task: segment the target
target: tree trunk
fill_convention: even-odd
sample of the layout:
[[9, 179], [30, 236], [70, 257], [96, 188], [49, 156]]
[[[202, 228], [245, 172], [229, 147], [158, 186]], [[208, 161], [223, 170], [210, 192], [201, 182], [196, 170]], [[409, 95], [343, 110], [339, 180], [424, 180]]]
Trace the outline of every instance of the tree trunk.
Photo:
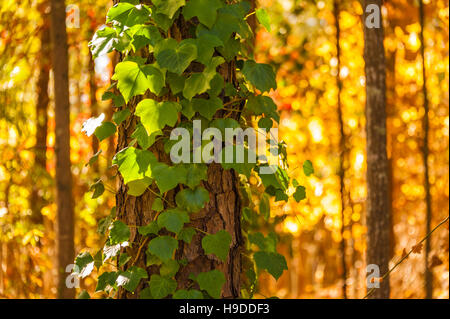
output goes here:
[[[89, 63], [88, 67], [89, 77], [90, 99], [91, 117], [97, 117], [99, 112], [98, 111], [98, 103], [96, 95], [97, 89], [96, 79], [95, 66], [95, 62], [93, 58], [91, 52], [89, 55]], [[92, 138], [92, 143], [91, 145], [93, 154], [97, 153], [99, 149], [99, 142], [97, 138]], [[92, 166], [94, 172], [98, 175], [99, 169], [99, 161], [95, 161]]]
[[343, 299], [347, 299], [347, 286], [346, 282], [347, 278], [346, 251], [346, 243], [344, 238], [345, 224], [345, 169], [344, 165], [346, 153], [346, 138], [344, 130], [344, 125], [342, 107], [341, 98], [342, 82], [340, 78], [341, 61], [340, 34], [339, 11], [340, 13], [338, 1], [334, 0], [334, 15], [336, 32], [337, 70], [336, 85], [337, 83], [337, 110], [340, 133], [339, 150], [339, 171], [340, 187], [341, 209], [341, 218], [342, 222], [341, 229], [341, 238], [340, 247], [341, 255], [342, 277], [343, 281], [342, 292]]
[[[196, 233], [189, 245], [181, 241], [175, 256], [177, 260], [187, 259], [187, 264], [181, 267], [176, 277], [179, 289], [187, 289], [193, 282], [188, 278], [191, 273], [196, 274], [216, 269], [224, 273], [226, 281], [222, 289], [221, 297], [226, 298], [236, 298], [240, 297], [241, 269], [241, 253], [243, 242], [240, 223], [241, 211], [241, 199], [239, 195], [239, 175], [232, 170], [224, 170], [220, 164], [210, 164], [207, 175], [208, 179], [202, 186], [209, 192], [210, 200], [201, 211], [190, 215], [190, 226], [211, 234], [223, 229], [229, 232], [232, 238], [231, 246], [227, 260], [223, 262], [215, 257], [205, 254], [202, 248], [201, 241], [203, 237], [202, 233]], [[116, 200], [117, 216], [129, 225], [145, 225], [154, 219], [156, 212], [152, 211], [151, 207], [155, 197], [152, 192], [157, 191], [156, 185], [151, 186], [141, 197], [128, 196], [126, 186], [120, 176]], [[131, 227], [130, 246], [125, 251], [136, 261], [135, 265], [146, 269], [150, 276], [158, 270], [154, 266], [146, 267], [145, 249], [138, 249], [146, 244], [146, 239], [136, 232], [136, 227]], [[118, 131], [118, 139], [117, 152], [129, 145], [130, 137], [136, 124], [136, 118], [133, 116], [121, 124]], [[174, 23], [169, 32], [172, 37], [179, 41], [189, 38], [189, 30], [194, 22], [185, 22], [181, 15]], [[226, 83], [236, 84], [235, 61], [220, 66], [219, 71]], [[170, 158], [164, 151], [164, 146], [161, 140], [155, 143], [150, 149], [157, 157], [160, 162], [170, 163]], [[137, 298], [141, 289], [145, 288], [143, 281], [133, 294], [129, 293], [120, 287], [118, 298]], [[166, 200], [175, 206], [175, 194], [181, 190], [179, 186], [175, 189], [167, 193]], [[140, 99], [134, 98], [128, 105], [130, 111], [134, 113], [135, 108]], [[225, 116], [224, 111], [219, 111], [215, 117]], [[194, 70], [194, 65], [185, 71], [190, 72]]]
[[68, 50], [66, 29], [65, 22], [66, 16], [64, 0], [51, 0], [51, 28], [52, 50], [52, 60], [54, 77], [55, 111], [55, 146], [56, 168], [57, 222], [57, 275], [58, 273], [57, 294], [57, 298], [73, 298], [75, 293], [74, 289], [68, 288], [65, 283], [66, 275], [65, 270], [68, 265], [74, 263], [74, 219], [72, 191], [72, 182], [70, 156], [70, 112], [69, 93], [68, 70]]
[[[423, 0], [419, 0], [419, 12], [421, 29], [420, 34], [421, 48], [423, 85], [422, 89], [423, 95], [424, 112], [423, 123], [424, 137], [422, 149], [424, 168], [424, 183], [426, 207], [426, 234], [429, 234], [431, 230], [432, 212], [432, 201], [430, 189], [428, 160], [429, 156], [429, 106], [427, 86], [426, 75], [425, 49], [424, 34], [425, 23], [424, 18], [424, 5]], [[425, 290], [427, 299], [431, 299], [433, 296], [433, 276], [432, 271], [429, 266], [429, 260], [431, 249], [431, 236], [425, 241]]]
[[38, 193], [42, 186], [41, 181], [46, 174], [46, 158], [47, 140], [48, 116], [49, 94], [48, 96], [49, 74], [51, 66], [50, 55], [50, 26], [48, 14], [44, 13], [49, 3], [43, 3], [41, 11], [44, 18], [41, 33], [41, 44], [39, 62], [39, 76], [37, 86], [36, 122], [35, 164], [34, 162], [33, 183], [30, 198], [30, 205], [32, 212], [31, 221], [36, 224], [43, 224], [43, 217], [41, 210], [46, 204], [42, 196]]
[[[364, 24], [364, 33], [365, 47], [364, 51], [366, 82], [366, 124], [367, 146], [367, 247], [366, 257], [367, 264], [374, 264], [378, 266], [382, 275], [388, 271], [389, 263], [390, 222], [389, 187], [389, 178], [386, 142], [386, 70], [384, 47], [383, 43], [384, 37], [383, 26], [381, 22], [379, 27], [370, 28]], [[369, 298], [389, 298], [390, 289], [389, 282], [388, 276]], [[381, 16], [382, 0], [364, 0], [363, 11], [371, 4], [377, 5]]]

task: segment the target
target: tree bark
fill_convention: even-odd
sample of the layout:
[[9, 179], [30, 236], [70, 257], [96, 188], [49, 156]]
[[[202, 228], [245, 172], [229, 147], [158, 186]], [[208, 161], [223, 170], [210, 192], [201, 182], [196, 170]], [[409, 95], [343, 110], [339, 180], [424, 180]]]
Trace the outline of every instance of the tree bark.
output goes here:
[[[240, 222], [241, 214], [241, 199], [239, 195], [239, 175], [232, 170], [224, 170], [220, 164], [210, 164], [207, 173], [208, 180], [201, 185], [209, 191], [210, 200], [201, 211], [190, 215], [190, 226], [211, 234], [223, 229], [229, 232], [232, 238], [231, 246], [227, 260], [223, 262], [215, 257], [205, 254], [202, 248], [201, 241], [204, 235], [199, 232], [194, 236], [190, 245], [180, 241], [175, 258], [179, 260], [183, 259], [187, 260], [187, 264], [181, 267], [176, 277], [179, 289], [187, 289], [193, 282], [188, 278], [191, 273], [196, 274], [216, 269], [224, 273], [226, 280], [221, 293], [222, 298], [236, 298], [240, 297], [241, 269], [241, 251], [243, 247], [243, 241]], [[151, 207], [155, 197], [152, 192], [158, 191], [155, 185], [151, 186], [151, 191], [147, 190], [141, 197], [127, 196], [127, 188], [120, 176], [116, 199], [117, 217], [129, 225], [145, 225], [154, 219], [156, 212], [152, 211]], [[149, 275], [157, 273], [155, 266], [146, 267], [145, 249], [138, 249], [147, 243], [146, 239], [136, 232], [136, 227], [131, 227], [130, 246], [126, 248], [126, 252], [136, 261], [135, 265], [146, 269]], [[119, 126], [118, 135], [117, 152], [128, 146], [137, 121], [133, 115]], [[189, 30], [194, 22], [186, 22], [181, 15], [174, 23], [169, 32], [170, 36], [179, 41], [190, 37]], [[237, 85], [235, 70], [235, 61], [223, 64], [218, 68], [226, 83]], [[164, 151], [163, 141], [157, 141], [150, 149], [157, 157], [160, 162], [170, 163], [170, 158]], [[141, 289], [145, 288], [145, 283], [141, 283], [133, 295], [120, 287], [118, 298], [137, 298]], [[167, 193], [166, 200], [175, 206], [175, 194], [182, 189], [179, 187]], [[134, 113], [135, 108], [140, 99], [134, 98], [128, 105], [130, 111]], [[193, 64], [186, 72], [198, 71]], [[220, 117], [226, 115], [220, 111], [215, 116]], [[147, 58], [152, 59], [147, 53]]]
[[[91, 52], [89, 55], [88, 73], [89, 72], [90, 104], [91, 112], [91, 117], [97, 117], [99, 112], [98, 109], [98, 103], [96, 95], [97, 89], [96, 79], [95, 66], [95, 62], [93, 58]], [[99, 149], [99, 143], [98, 139], [94, 137], [91, 145], [93, 154], [97, 153]], [[97, 174], [99, 173], [99, 164], [97, 160], [92, 166], [94, 172]]]
[[66, 16], [64, 0], [51, 0], [51, 28], [52, 50], [52, 60], [54, 79], [55, 109], [55, 141], [56, 175], [57, 213], [57, 274], [58, 278], [57, 289], [57, 298], [73, 298], [75, 293], [74, 289], [68, 288], [65, 283], [66, 277], [65, 269], [69, 264], [73, 264], [74, 260], [74, 219], [72, 191], [72, 182], [70, 156], [70, 113], [69, 92], [68, 69], [68, 51], [66, 27], [65, 22]]
[[[364, 33], [365, 47], [364, 51], [366, 82], [366, 113], [367, 161], [367, 247], [366, 258], [367, 264], [374, 264], [378, 266], [381, 274], [387, 273], [389, 267], [390, 217], [389, 192], [389, 179], [387, 153], [386, 114], [386, 72], [385, 55], [383, 42], [384, 38], [383, 26], [381, 22], [379, 28], [369, 28], [364, 24]], [[390, 289], [388, 276], [369, 298], [389, 298]], [[383, 0], [364, 0], [363, 5], [363, 11], [370, 4], [376, 4], [381, 11]], [[365, 24], [365, 17], [363, 23]]]
[[[429, 156], [429, 104], [427, 86], [425, 53], [424, 30], [425, 27], [424, 6], [423, 0], [419, 0], [419, 12], [421, 29], [420, 34], [421, 48], [423, 87], [422, 85], [424, 112], [423, 123], [424, 137], [422, 149], [424, 168], [424, 184], [426, 208], [426, 229], [425, 233], [429, 234], [431, 230], [432, 212], [432, 201], [430, 189], [428, 160]], [[431, 249], [431, 236], [425, 241], [425, 291], [427, 299], [432, 299], [433, 295], [433, 273], [429, 266], [429, 261]]]
[[341, 238], [340, 247], [341, 255], [342, 277], [343, 281], [342, 292], [343, 299], [347, 299], [347, 286], [346, 282], [347, 278], [346, 251], [346, 242], [344, 238], [345, 224], [345, 169], [344, 165], [346, 153], [346, 138], [344, 130], [343, 112], [342, 107], [341, 98], [342, 82], [340, 78], [341, 61], [340, 32], [339, 14], [340, 10], [338, 1], [335, 0], [333, 6], [334, 6], [333, 11], [335, 21], [336, 35], [336, 45], [337, 71], [336, 82], [338, 91], [337, 96], [337, 110], [340, 134], [339, 149], [339, 171], [340, 187], [341, 209], [341, 219], [342, 223], [341, 228]]
[[33, 173], [33, 181], [32, 190], [30, 195], [31, 221], [36, 224], [43, 224], [43, 216], [41, 212], [46, 203], [42, 195], [39, 194], [39, 190], [43, 188], [41, 182], [46, 173], [46, 166], [47, 162], [46, 157], [47, 141], [48, 119], [48, 113], [49, 97], [48, 92], [49, 78], [49, 74], [51, 66], [50, 55], [50, 25], [48, 15], [44, 12], [49, 3], [43, 3], [41, 11], [44, 17], [41, 32], [41, 45], [39, 61], [39, 75], [37, 85], [36, 123], [35, 159]]

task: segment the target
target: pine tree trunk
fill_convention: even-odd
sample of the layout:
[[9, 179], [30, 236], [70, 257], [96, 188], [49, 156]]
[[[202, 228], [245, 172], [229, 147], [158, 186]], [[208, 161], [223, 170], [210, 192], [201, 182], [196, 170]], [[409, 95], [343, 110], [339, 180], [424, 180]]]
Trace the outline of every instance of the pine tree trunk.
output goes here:
[[[189, 245], [180, 241], [176, 256], [177, 260], [186, 259], [188, 264], [181, 267], [176, 277], [179, 289], [186, 289], [193, 282], [188, 278], [191, 273], [196, 274], [216, 269], [224, 273], [227, 282], [223, 285], [221, 297], [226, 298], [236, 298], [240, 296], [241, 254], [243, 243], [240, 224], [241, 204], [239, 193], [239, 176], [232, 170], [225, 170], [218, 164], [210, 164], [208, 170], [208, 180], [202, 184], [209, 191], [210, 200], [201, 211], [190, 215], [190, 226], [200, 229], [205, 232], [213, 234], [220, 230], [224, 229], [232, 235], [232, 241], [230, 251], [225, 263], [215, 257], [205, 254], [201, 245], [203, 234], [197, 233]], [[152, 192], [158, 191], [154, 185], [140, 197], [127, 196], [127, 187], [120, 176], [116, 200], [117, 217], [129, 225], [145, 225], [154, 219], [156, 212], [152, 211], [151, 207], [155, 197]], [[147, 242], [145, 238], [136, 232], [136, 227], [131, 227], [130, 246], [125, 251], [136, 261], [135, 265], [147, 269], [149, 276], [158, 270], [154, 267], [146, 267], [145, 249]], [[117, 152], [129, 145], [130, 137], [136, 124], [136, 118], [133, 116], [120, 125], [118, 132], [118, 139]], [[169, 32], [172, 37], [179, 41], [188, 38], [191, 22], [186, 23], [181, 15], [174, 23]], [[218, 68], [226, 83], [236, 83], [235, 70], [235, 62], [226, 63]], [[157, 157], [160, 162], [170, 163], [170, 157], [165, 153], [162, 141], [157, 141], [150, 149]], [[118, 298], [137, 298], [139, 291], [145, 288], [143, 281], [132, 295], [120, 287]], [[168, 192], [166, 200], [175, 206], [175, 194], [182, 189], [178, 188]], [[139, 100], [135, 98], [127, 105], [133, 113]], [[189, 72], [194, 71], [195, 65], [186, 71]], [[220, 110], [217, 115], [221, 117]]]
[[54, 77], [55, 111], [55, 146], [56, 168], [57, 220], [57, 272], [58, 276], [57, 293], [57, 298], [73, 298], [75, 290], [66, 287], [65, 280], [67, 275], [65, 272], [66, 267], [74, 262], [74, 215], [73, 208], [74, 204], [72, 196], [72, 182], [70, 158], [70, 111], [69, 94], [68, 71], [68, 50], [66, 29], [65, 22], [66, 16], [64, 0], [51, 0], [51, 28], [52, 50], [52, 61]]
[[[384, 36], [382, 22], [378, 28], [368, 28], [365, 24], [364, 32], [365, 47], [364, 51], [366, 82], [366, 124], [367, 146], [367, 215], [366, 219], [367, 227], [367, 245], [366, 260], [367, 264], [374, 264], [379, 266], [381, 276], [388, 271], [389, 262], [390, 222], [389, 187], [389, 181], [386, 134], [386, 72], [385, 55], [383, 42]], [[376, 289], [370, 298], [389, 298], [390, 289], [389, 277], [380, 283], [380, 288]], [[375, 4], [381, 9], [383, 0], [364, 0], [363, 10], [370, 4]]]

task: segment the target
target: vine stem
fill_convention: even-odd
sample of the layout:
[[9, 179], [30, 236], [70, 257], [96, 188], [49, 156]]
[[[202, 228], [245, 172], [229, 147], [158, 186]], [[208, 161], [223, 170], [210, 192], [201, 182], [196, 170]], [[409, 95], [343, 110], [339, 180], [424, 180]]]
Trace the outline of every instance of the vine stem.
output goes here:
[[[382, 281], [389, 276], [391, 272], [397, 268], [404, 260], [408, 258], [410, 254], [414, 251], [415, 247], [416, 247], [420, 245], [426, 240], [430, 237], [433, 232], [449, 220], [449, 216], [448, 216], [436, 226], [418, 243], [412, 247], [410, 251], [401, 258], [390, 270], [381, 277], [381, 281]], [[371, 295], [377, 288], [371, 288], [373, 289], [369, 290], [365, 297], [362, 299], [365, 299]]]

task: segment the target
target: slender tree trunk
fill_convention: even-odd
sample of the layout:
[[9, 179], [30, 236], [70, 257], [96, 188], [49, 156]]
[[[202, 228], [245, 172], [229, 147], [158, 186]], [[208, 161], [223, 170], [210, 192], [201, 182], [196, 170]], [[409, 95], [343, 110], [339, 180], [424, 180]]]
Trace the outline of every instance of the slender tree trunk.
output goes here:
[[45, 205], [44, 199], [39, 194], [39, 190], [42, 186], [41, 181], [46, 172], [46, 166], [47, 162], [46, 158], [48, 119], [48, 113], [49, 97], [48, 93], [49, 77], [49, 72], [51, 67], [50, 54], [50, 26], [48, 14], [44, 13], [48, 3], [44, 3], [41, 11], [44, 17], [41, 33], [41, 45], [39, 61], [39, 76], [37, 86], [36, 125], [35, 161], [34, 166], [33, 183], [30, 198], [30, 205], [32, 210], [31, 221], [36, 224], [43, 224], [43, 217], [41, 210]]
[[[364, 25], [364, 33], [365, 47], [364, 51], [366, 82], [366, 124], [367, 146], [367, 247], [366, 258], [368, 264], [374, 264], [378, 266], [381, 274], [387, 273], [389, 264], [390, 226], [389, 181], [386, 135], [386, 72], [385, 55], [383, 42], [384, 38], [383, 26], [381, 22], [379, 27], [371, 28]], [[369, 298], [389, 298], [390, 289], [388, 276], [380, 285]], [[370, 4], [376, 4], [381, 11], [383, 0], [364, 0], [363, 11]]]
[[[232, 170], [224, 170], [220, 164], [210, 164], [207, 173], [208, 180], [202, 184], [209, 192], [210, 200], [201, 211], [190, 215], [191, 221], [190, 225], [211, 234], [223, 229], [227, 230], [232, 236], [231, 248], [226, 262], [222, 262], [214, 257], [205, 255], [201, 245], [203, 234], [197, 233], [189, 245], [180, 241], [180, 245], [176, 253], [176, 260], [187, 259], [187, 264], [181, 268], [176, 277], [179, 289], [185, 289], [191, 285], [190, 275], [217, 269], [224, 273], [226, 280], [221, 293], [223, 298], [236, 298], [240, 296], [241, 270], [241, 253], [243, 242], [240, 223], [241, 211], [241, 199], [239, 195], [239, 176]], [[155, 197], [152, 192], [148, 190], [140, 197], [127, 196], [127, 187], [120, 176], [118, 190], [116, 196], [117, 216], [126, 223], [130, 225], [145, 225], [154, 219], [156, 212], [152, 211], [151, 207]], [[135, 265], [146, 269], [150, 275], [157, 270], [153, 267], [147, 267], [145, 255], [139, 248], [147, 243], [134, 227], [131, 229], [130, 244], [126, 252], [136, 261]], [[133, 115], [119, 126], [117, 152], [128, 146], [131, 139], [130, 136], [136, 124], [136, 119]], [[174, 23], [169, 32], [172, 37], [179, 41], [189, 37], [189, 30], [194, 22], [186, 22], [181, 15]], [[219, 72], [227, 83], [236, 84], [235, 61], [219, 66]], [[150, 149], [157, 157], [160, 162], [170, 163], [170, 158], [164, 151], [163, 141], [159, 140]], [[145, 286], [142, 282], [133, 295], [120, 288], [118, 298], [136, 298]], [[167, 193], [166, 200], [175, 206], [175, 194], [182, 189], [178, 188]], [[139, 99], [135, 98], [127, 105], [133, 113]], [[187, 72], [196, 71], [194, 64]], [[151, 186], [152, 191], [157, 191], [156, 186]], [[219, 112], [219, 116], [225, 116]]]
[[346, 153], [346, 138], [344, 130], [344, 125], [342, 107], [341, 98], [342, 82], [340, 78], [341, 61], [340, 34], [339, 12], [340, 12], [338, 0], [334, 0], [334, 15], [336, 32], [337, 70], [337, 75], [336, 79], [338, 91], [337, 98], [337, 110], [340, 133], [339, 150], [339, 171], [340, 187], [341, 209], [341, 218], [342, 222], [341, 229], [341, 238], [340, 247], [341, 255], [342, 277], [343, 281], [342, 292], [343, 299], [347, 299], [347, 286], [346, 282], [347, 278], [346, 251], [346, 242], [344, 238], [345, 224], [345, 169], [344, 164]]
[[55, 146], [56, 168], [57, 218], [57, 271], [58, 275], [57, 292], [57, 298], [73, 298], [75, 293], [74, 289], [66, 287], [65, 280], [67, 275], [65, 272], [66, 267], [74, 262], [74, 219], [72, 191], [72, 182], [70, 156], [70, 114], [68, 68], [68, 50], [66, 29], [65, 22], [66, 16], [64, 0], [51, 0], [51, 28], [52, 50], [52, 59], [54, 78], [55, 106]]
[[[421, 30], [420, 33], [422, 65], [423, 88], [422, 86], [424, 108], [423, 127], [424, 133], [423, 148], [422, 148], [424, 167], [424, 182], [426, 206], [426, 234], [429, 234], [431, 230], [432, 212], [432, 201], [430, 189], [428, 160], [429, 156], [429, 104], [427, 87], [426, 68], [424, 33], [425, 23], [424, 5], [423, 0], [419, 0], [419, 10]], [[431, 299], [433, 296], [433, 276], [432, 271], [429, 266], [429, 260], [431, 249], [431, 236], [425, 241], [425, 290], [427, 299]]]

